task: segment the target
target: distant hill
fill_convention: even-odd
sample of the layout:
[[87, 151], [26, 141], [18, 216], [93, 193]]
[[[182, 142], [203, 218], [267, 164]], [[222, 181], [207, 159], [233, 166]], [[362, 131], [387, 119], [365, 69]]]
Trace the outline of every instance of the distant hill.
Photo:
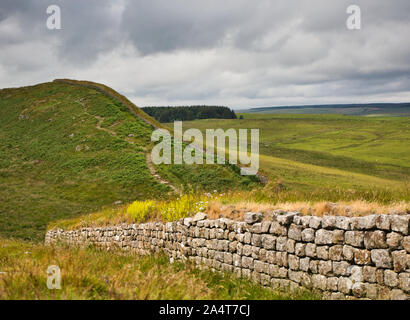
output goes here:
[[188, 121], [198, 119], [208, 119], [212, 118], [223, 119], [237, 119], [235, 112], [227, 107], [223, 106], [191, 106], [159, 107], [161, 106], [155, 107], [151, 106], [142, 108], [143, 111], [160, 122], [164, 123], [171, 122], [178, 120], [183, 121]]
[[152, 145], [150, 137], [153, 130], [161, 125], [122, 95], [103, 85], [86, 81], [58, 80], [33, 86], [0, 90], [0, 236], [42, 240], [47, 225], [50, 221], [77, 216], [117, 203], [124, 203], [140, 199], [175, 197], [177, 189], [185, 191], [195, 189], [207, 191], [247, 188], [253, 183], [249, 178], [239, 175], [236, 169], [226, 165], [172, 165], [154, 166], [148, 158]]
[[337, 104], [315, 105], [285, 106], [274, 107], [252, 108], [244, 110], [235, 110], [239, 113], [265, 113], [288, 114], [337, 114], [352, 115], [369, 116], [376, 115], [383, 116], [381, 115], [392, 116], [410, 116], [410, 103], [372, 103], [368, 104]]

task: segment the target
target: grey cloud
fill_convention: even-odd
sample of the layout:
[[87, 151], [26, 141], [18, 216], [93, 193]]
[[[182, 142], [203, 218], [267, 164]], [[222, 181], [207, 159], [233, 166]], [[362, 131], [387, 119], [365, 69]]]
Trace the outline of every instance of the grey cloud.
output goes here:
[[226, 1], [170, 0], [53, 0], [53, 4], [61, 5], [63, 30], [50, 31], [46, 27], [46, 9], [50, 2], [45, 0], [1, 0], [0, 8], [0, 87], [31, 84], [59, 77], [74, 77], [103, 82], [134, 98], [137, 104], [202, 103], [223, 103], [236, 106], [260, 106], [296, 103], [371, 101], [387, 99], [393, 101], [410, 100], [410, 44], [407, 38], [410, 33], [410, 1], [359, 0], [353, 1], [362, 8], [363, 30], [351, 32], [345, 28], [346, 8], [352, 1], [304, 0], [232, 0]]

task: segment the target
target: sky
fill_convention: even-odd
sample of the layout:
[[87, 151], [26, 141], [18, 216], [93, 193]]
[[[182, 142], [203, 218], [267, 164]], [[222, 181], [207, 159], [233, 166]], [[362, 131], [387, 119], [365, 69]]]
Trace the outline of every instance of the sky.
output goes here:
[[[410, 102], [410, 0], [277, 0], [206, 0], [0, 0], [0, 88], [24, 86], [51, 81], [56, 78], [69, 78], [104, 83], [125, 95], [138, 106], [161, 105], [225, 105], [235, 109], [272, 106], [339, 103]], [[54, 3], [61, 8], [61, 29], [47, 29], [47, 8]], [[359, 6], [361, 13], [361, 29], [349, 30], [346, 25], [349, 15], [346, 11], [351, 4]]]

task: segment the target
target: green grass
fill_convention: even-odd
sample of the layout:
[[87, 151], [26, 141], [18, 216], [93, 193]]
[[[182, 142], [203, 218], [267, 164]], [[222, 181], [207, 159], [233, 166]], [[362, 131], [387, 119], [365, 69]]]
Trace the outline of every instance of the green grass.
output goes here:
[[410, 200], [410, 117], [369, 117], [330, 115], [288, 115], [266, 114], [243, 114], [244, 120], [200, 120], [184, 122], [184, 129], [197, 128], [203, 131], [208, 128], [249, 128], [258, 128], [260, 132], [260, 169], [269, 176], [271, 181], [280, 181], [282, 193], [287, 191], [289, 200], [337, 200], [362, 199], [385, 202], [387, 201]]
[[[112, 206], [117, 200], [125, 203], [140, 199], [163, 199], [175, 196], [170, 187], [160, 183], [152, 176], [146, 163], [146, 154], [153, 147], [150, 138], [154, 126], [139, 118], [144, 113], [135, 106], [126, 105], [115, 97], [106, 94], [102, 90], [63, 82], [52, 82], [29, 87], [0, 90], [0, 236], [37, 240], [42, 240], [48, 223], [56, 220], [74, 217], [98, 210], [104, 206]], [[183, 184], [185, 188], [214, 189], [213, 184], [222, 189], [246, 187], [245, 179], [229, 167], [207, 166], [191, 169], [190, 174], [181, 179], [179, 169], [171, 165], [161, 169], [171, 183], [176, 185]], [[131, 106], [135, 112], [130, 111]]]
[[[320, 299], [319, 295], [305, 290], [297, 292], [279, 291], [257, 285], [249, 280], [238, 278], [232, 274], [213, 273], [209, 271], [197, 269], [193, 264], [178, 262], [170, 263], [168, 258], [163, 254], [143, 256], [115, 251], [108, 252], [91, 247], [81, 249], [62, 246], [50, 247], [25, 241], [7, 240], [0, 239], [0, 299], [91, 299], [95, 300], [106, 299], [245, 299], [259, 300], [266, 299], [272, 300], [285, 299]], [[51, 265], [57, 265], [61, 271], [61, 290], [49, 290], [46, 285], [47, 281], [46, 269]]]

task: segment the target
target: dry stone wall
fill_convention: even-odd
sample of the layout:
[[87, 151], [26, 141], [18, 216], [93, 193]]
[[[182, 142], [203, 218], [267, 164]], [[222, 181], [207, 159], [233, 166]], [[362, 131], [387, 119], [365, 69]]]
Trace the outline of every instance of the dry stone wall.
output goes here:
[[262, 215], [258, 213], [247, 213], [243, 222], [226, 219], [208, 220], [205, 214], [199, 213], [193, 218], [186, 218], [178, 221], [165, 223], [156, 222], [80, 229], [67, 231], [56, 229], [48, 231], [45, 240], [46, 244], [53, 244], [62, 241], [72, 245], [86, 245], [91, 244], [108, 249], [116, 247], [135, 251], [140, 254], [163, 251], [173, 259], [189, 259], [204, 267], [227, 272], [233, 272], [239, 276], [251, 278], [256, 282], [266, 286], [293, 290], [301, 287], [318, 289], [322, 293], [324, 299], [409, 299], [410, 287], [410, 242], [409, 229], [410, 215], [373, 215], [361, 217], [326, 216], [302, 216], [295, 212], [275, 212], [268, 221], [261, 221]]

